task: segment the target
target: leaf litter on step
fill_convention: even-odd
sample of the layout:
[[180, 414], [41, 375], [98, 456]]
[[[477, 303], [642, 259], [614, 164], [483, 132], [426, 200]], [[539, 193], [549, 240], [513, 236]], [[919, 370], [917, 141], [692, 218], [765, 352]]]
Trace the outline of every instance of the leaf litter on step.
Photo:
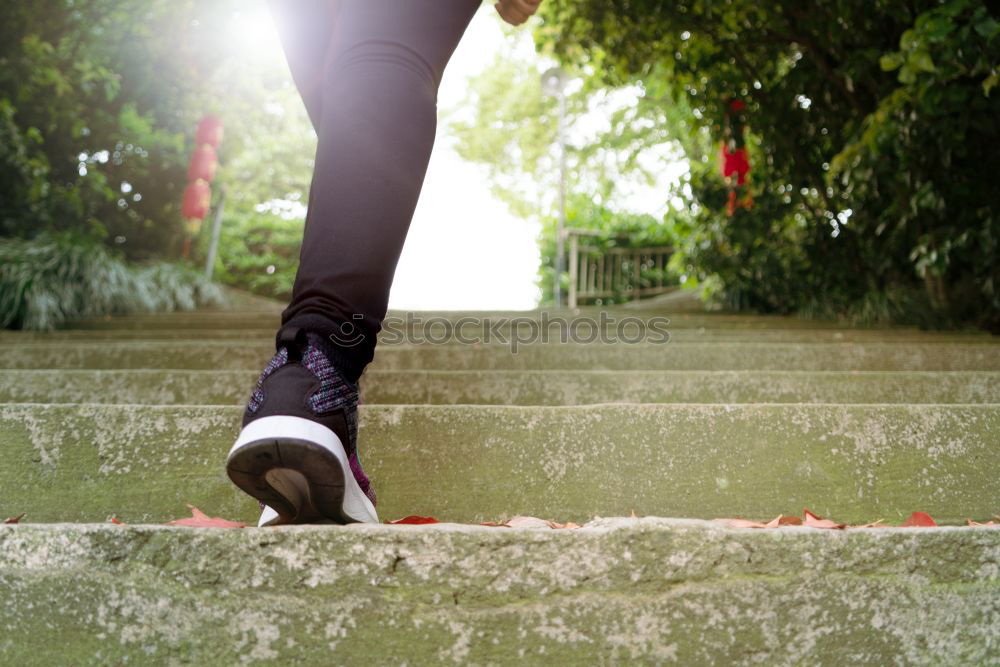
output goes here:
[[[781, 515], [768, 522], [750, 520], [739, 518], [716, 519], [733, 528], [772, 529], [790, 525], [803, 526], [815, 528], [836, 530], [866, 528], [883, 528], [890, 527], [881, 519], [870, 523], [859, 525], [849, 525], [823, 518], [806, 508], [803, 517], [788, 517]], [[939, 526], [930, 515], [924, 512], [915, 511], [898, 527], [934, 527]], [[966, 526], [983, 526], [996, 525], [993, 520], [983, 523], [967, 519]]]

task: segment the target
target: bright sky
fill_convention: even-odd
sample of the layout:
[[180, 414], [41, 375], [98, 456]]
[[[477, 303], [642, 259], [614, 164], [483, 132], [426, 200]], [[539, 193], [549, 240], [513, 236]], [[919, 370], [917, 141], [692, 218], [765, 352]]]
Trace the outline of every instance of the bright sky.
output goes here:
[[[531, 309], [538, 303], [539, 290], [535, 283], [539, 260], [537, 241], [539, 225], [510, 216], [505, 205], [495, 199], [480, 169], [464, 161], [452, 150], [446, 124], [441, 122], [422, 193], [400, 261], [390, 299], [390, 308], [410, 309]], [[489, 64], [505, 37], [493, 9], [486, 5], [474, 18], [446, 69], [439, 93], [439, 110], [452, 109], [464, 99], [466, 80]]]

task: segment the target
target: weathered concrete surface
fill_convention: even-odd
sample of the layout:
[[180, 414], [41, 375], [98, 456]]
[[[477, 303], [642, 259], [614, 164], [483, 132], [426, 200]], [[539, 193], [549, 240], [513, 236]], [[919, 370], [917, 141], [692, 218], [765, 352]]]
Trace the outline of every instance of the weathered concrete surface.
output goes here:
[[733, 530], [705, 522], [649, 519], [601, 520], [576, 531], [520, 530], [461, 526], [394, 527], [370, 526], [224, 530], [102, 525], [0, 526], [0, 662], [10, 665], [203, 664], [267, 663], [280, 664], [677, 664], [984, 665], [1000, 663], [1000, 529], [881, 529], [840, 532], [791, 527], [774, 531]]
[[[1000, 339], [982, 331], [963, 331], [931, 332], [905, 328], [889, 329], [812, 329], [802, 328], [780, 329], [773, 328], [757, 329], [686, 327], [666, 327], [673, 342], [832, 343], [857, 342], [896, 343], [968, 343], [999, 344]], [[261, 345], [272, 345], [276, 334], [274, 328], [196, 328], [153, 327], [145, 328], [70, 329], [42, 332], [0, 330], [0, 343], [142, 340], [229, 340], [236, 339]], [[415, 326], [408, 329], [405, 337], [392, 332], [384, 332], [380, 337], [380, 344], [387, 345], [431, 339], [438, 340], [450, 331], [447, 325], [434, 324], [427, 327]], [[483, 328], [465, 327], [461, 330], [462, 336], [485, 335]], [[590, 333], [588, 326], [578, 325], [575, 331], [585, 339]], [[494, 330], [510, 337], [512, 326], [502, 326]], [[553, 327], [548, 334], [553, 341], [561, 335], [559, 328]], [[531, 326], [523, 324], [515, 329], [523, 334], [531, 333]], [[603, 328], [608, 335], [617, 333], [617, 326], [609, 325]], [[622, 333], [634, 335], [633, 329], [624, 328]]]
[[[632, 309], [613, 307], [588, 307], [575, 310], [489, 311], [389, 311], [386, 316], [402, 327], [418, 324], [422, 327], [430, 323], [447, 323], [454, 324], [489, 319], [492, 327], [501, 323], [563, 320], [568, 322], [588, 320], [599, 323], [610, 321], [601, 319], [603, 313], [614, 317], [616, 322], [628, 318], [647, 322], [669, 320], [669, 329], [693, 329], [767, 332], [771, 330], [830, 331], [867, 331], [898, 332], [915, 331], [909, 327], [871, 328], [846, 327], [843, 323], [827, 320], [815, 320], [790, 316], [714, 313], [677, 312], [667, 308]], [[109, 317], [73, 321], [73, 329], [98, 330], [227, 329], [267, 329], [273, 332], [279, 325], [283, 304], [272, 304], [258, 307]]]
[[[631, 403], [1000, 403], [1000, 372], [959, 371], [948, 372], [761, 371], [384, 371], [372, 370], [362, 378], [362, 401], [372, 404], [484, 404], [507, 405], [573, 405], [626, 402]], [[0, 371], [0, 403], [32, 402], [47, 403], [82, 403], [244, 405], [258, 376], [258, 371], [172, 370], [133, 369], [129, 370], [7, 370]]]
[[[380, 370], [432, 369], [437, 370], [777, 370], [940, 371], [963, 370], [1000, 371], [1000, 345], [983, 344], [885, 343], [724, 343], [564, 344], [553, 342], [521, 346], [514, 351], [509, 344], [461, 345], [398, 345], [379, 348], [372, 368]], [[273, 344], [254, 344], [217, 340], [213, 341], [174, 341], [64, 342], [0, 344], [0, 368], [18, 369], [59, 368], [115, 369], [120, 368], [259, 370], [273, 354]]]
[[[587, 307], [575, 310], [491, 311], [423, 311], [412, 313], [390, 310], [386, 315], [404, 324], [418, 317], [422, 323], [438, 321], [454, 323], [477, 319], [489, 318], [494, 321], [539, 320], [544, 316], [551, 318], [600, 320], [601, 312], [612, 313], [619, 318], [629, 317], [645, 320], [668, 318], [674, 328], [729, 328], [762, 330], [773, 329], [834, 329], [843, 327], [836, 322], [783, 316], [712, 313], [678, 313], [667, 309], [625, 310], [614, 308]], [[276, 328], [280, 322], [281, 305], [261, 308], [232, 310], [216, 310], [124, 316], [75, 321], [72, 328], [83, 329], [236, 328]]]
[[[800, 512], [803, 507], [855, 524], [881, 518], [894, 522], [919, 509], [947, 522], [989, 518], [998, 512], [995, 462], [1000, 421], [999, 405], [674, 405], [557, 407], [433, 406], [361, 406], [361, 455], [380, 492], [380, 514], [389, 518], [421, 513], [457, 521], [478, 521], [518, 514], [550, 516], [571, 520], [629, 513], [710, 518], [739, 515], [764, 518]], [[34, 521], [103, 521], [115, 514], [127, 522], [160, 521], [183, 514], [186, 501], [227, 516], [253, 519], [256, 505], [228, 483], [221, 466], [239, 426], [240, 408], [20, 404], [0, 406], [0, 443], [6, 456], [0, 471], [0, 515], [28, 511]]]

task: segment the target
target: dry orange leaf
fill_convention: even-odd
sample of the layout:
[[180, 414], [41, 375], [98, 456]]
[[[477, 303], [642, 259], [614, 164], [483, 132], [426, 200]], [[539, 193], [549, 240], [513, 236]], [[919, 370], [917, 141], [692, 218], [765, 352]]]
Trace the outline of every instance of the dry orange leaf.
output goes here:
[[989, 526], [996, 525], [998, 521], [992, 520], [985, 522], [978, 522], [967, 518], [966, 525], [971, 527], [980, 526]]
[[16, 516], [5, 519], [3, 523], [6, 524], [18, 524], [22, 518], [26, 515], [26, 511]]
[[804, 518], [803, 525], [814, 528], [829, 529], [844, 529], [847, 524], [841, 524], [831, 520], [822, 518], [807, 509], [804, 509]]
[[246, 523], [231, 521], [219, 518], [213, 518], [206, 515], [200, 510], [192, 505], [188, 504], [188, 508], [192, 511], [192, 517], [174, 520], [166, 523], [165, 525], [177, 526], [198, 527], [235, 528], [242, 528], [246, 527]]
[[739, 518], [733, 519], [720, 519], [717, 521], [724, 521], [729, 527], [738, 528], [773, 529], [783, 526], [795, 525], [794, 526], [802, 525], [802, 520], [797, 517], [788, 517], [781, 515], [765, 523], [758, 521], [748, 520]]
[[793, 525], [798, 526], [802, 525], [803, 521], [798, 517], [792, 516], [788, 517], [780, 515], [765, 525], [766, 528], [777, 528], [781, 526]]

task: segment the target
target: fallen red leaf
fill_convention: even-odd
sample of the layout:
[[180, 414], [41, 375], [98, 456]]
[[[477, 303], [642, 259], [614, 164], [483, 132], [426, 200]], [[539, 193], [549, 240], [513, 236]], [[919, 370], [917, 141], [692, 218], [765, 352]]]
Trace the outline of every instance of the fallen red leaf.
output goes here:
[[111, 517], [110, 521], [112, 524], [119, 525], [125, 525], [124, 522], [120, 521], [119, 519], [115, 517]]
[[26, 515], [26, 511], [16, 516], [5, 519], [3, 523], [6, 524], [18, 524], [22, 518]]
[[398, 520], [387, 522], [391, 524], [419, 525], [440, 523], [438, 520], [432, 517], [428, 517], [415, 515], [411, 515]]
[[910, 516], [900, 527], [932, 527], [937, 526], [936, 522], [927, 514], [923, 512], [913, 512]]
[[844, 524], [840, 524], [834, 521], [828, 519], [824, 519], [813, 513], [809, 509], [804, 509], [804, 516], [803, 525], [809, 527], [825, 529], [843, 529], [847, 526]]
[[[733, 519], [715, 519], [733, 528], [772, 529], [788, 525], [803, 525], [814, 528], [833, 529], [880, 528], [891, 527], [884, 524], [882, 519], [861, 525], [851, 525], [841, 524], [831, 520], [823, 518], [805, 508], [803, 520], [798, 517], [788, 517], [780, 515], [767, 523], [739, 518]], [[939, 525], [927, 514], [922, 512], [914, 512], [900, 527], [931, 527]], [[1000, 515], [987, 522], [978, 522], [971, 519], [966, 519], [966, 525], [970, 527], [1000, 525]]]
[[169, 521], [164, 525], [194, 527], [236, 528], [242, 528], [246, 527], [246, 523], [231, 521], [219, 518], [215, 518], [209, 517], [200, 510], [192, 505], [187, 504], [192, 513], [192, 517]]

